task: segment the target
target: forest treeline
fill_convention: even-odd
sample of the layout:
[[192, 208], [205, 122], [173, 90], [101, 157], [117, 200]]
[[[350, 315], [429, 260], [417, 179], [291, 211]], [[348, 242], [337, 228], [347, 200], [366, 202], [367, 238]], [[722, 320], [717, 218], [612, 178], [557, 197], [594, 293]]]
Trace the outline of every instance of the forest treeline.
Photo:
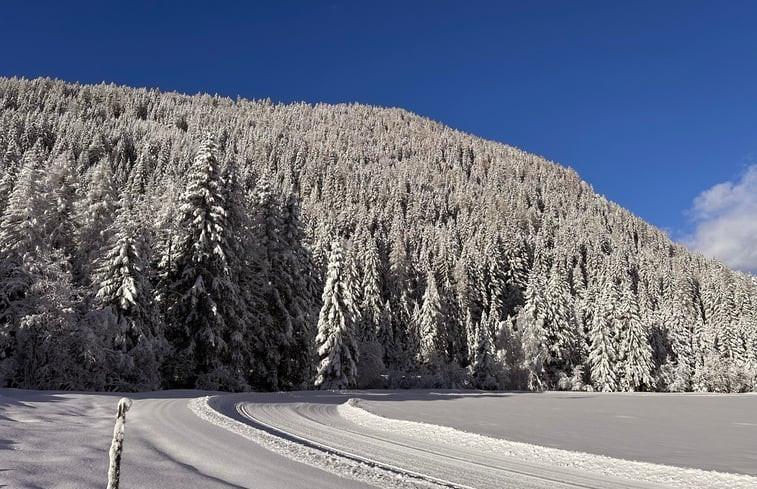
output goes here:
[[0, 82], [0, 380], [6, 386], [49, 389], [134, 390], [193, 387], [225, 390], [372, 387], [472, 387], [486, 389], [569, 389], [743, 392], [757, 389], [757, 279], [690, 252], [647, 223], [599, 195], [573, 171], [515, 148], [471, 136], [401, 110], [358, 105], [282, 104], [104, 85], [90, 86], [45, 79], [2, 78]]

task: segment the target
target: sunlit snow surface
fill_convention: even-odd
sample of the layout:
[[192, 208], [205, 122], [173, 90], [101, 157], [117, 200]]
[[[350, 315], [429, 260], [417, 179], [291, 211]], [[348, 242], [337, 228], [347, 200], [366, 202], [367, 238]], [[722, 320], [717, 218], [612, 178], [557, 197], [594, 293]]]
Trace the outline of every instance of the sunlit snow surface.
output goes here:
[[[134, 395], [135, 402], [127, 417], [121, 487], [187, 488], [242, 487], [268, 488], [453, 487], [671, 487], [757, 487], [757, 478], [723, 472], [757, 475], [757, 395], [707, 395], [547, 393], [537, 394], [430, 391], [313, 392], [219, 395], [196, 391], [170, 391]], [[119, 395], [28, 391], [1, 389], [0, 394], [0, 488], [105, 487], [110, 439]], [[642, 460], [648, 463], [632, 463], [619, 459]], [[692, 469], [718, 469], [718, 473]]]

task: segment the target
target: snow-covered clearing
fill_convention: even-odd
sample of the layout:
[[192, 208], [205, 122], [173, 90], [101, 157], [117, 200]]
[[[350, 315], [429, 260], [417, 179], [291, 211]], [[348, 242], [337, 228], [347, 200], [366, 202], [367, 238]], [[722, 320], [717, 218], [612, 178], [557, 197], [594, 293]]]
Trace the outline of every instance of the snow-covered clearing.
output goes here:
[[353, 399], [338, 407], [338, 411], [342, 417], [362, 427], [400, 434], [404, 437], [414, 438], [436, 445], [446, 445], [482, 453], [494, 453], [526, 462], [548, 465], [552, 467], [563, 467], [608, 477], [643, 482], [664, 487], [709, 489], [717, 487], [728, 488], [746, 488], [757, 487], [757, 478], [748, 476], [682, 468], [641, 462], [622, 460], [605, 456], [558, 449], [523, 443], [504, 440], [478, 434], [461, 431], [453, 428], [412, 421], [389, 419], [368, 412], [360, 407], [361, 403], [360, 399]]
[[383, 402], [378, 395], [365, 397], [360, 406], [383, 417], [454, 427], [460, 430], [523, 443], [610, 456], [615, 458], [757, 476], [757, 394], [648, 393], [522, 392], [416, 391], [410, 394], [397, 393], [387, 397], [404, 402]]
[[[564, 445], [572, 429], [594, 439], [607, 420], [597, 413], [614, 405], [621, 424], [632, 408], [643, 422], [653, 422], [654, 414], [638, 407], [646, 402], [654, 404], [662, 423], [668, 423], [659, 403], [673, 402], [691, 418], [688, 432], [709, 432], [708, 426], [696, 425], [706, 418], [717, 428], [726, 421], [740, 429], [711, 434], [714, 447], [740, 448], [748, 461], [757, 456], [753, 431], [757, 422], [757, 396], [675, 396], [671, 402], [664, 396], [533, 394], [407, 391], [256, 393], [225, 395], [196, 391], [169, 391], [134, 395], [134, 405], [128, 413], [122, 465], [122, 487], [178, 487], [331, 488], [390, 487], [533, 488], [574, 487], [619, 488], [660, 487], [757, 488], [757, 478], [627, 461], [523, 443], [509, 436], [514, 431], [533, 432], [536, 438], [546, 436], [539, 423], [524, 423], [520, 411], [529, 408], [537, 416], [544, 411], [544, 425], [550, 427], [556, 417], [564, 420], [564, 429], [554, 431], [554, 445]], [[0, 488], [103, 488], [106, 480], [108, 451], [119, 395], [30, 391], [4, 389], [0, 391]], [[667, 450], [668, 432], [659, 437], [644, 431], [650, 454]], [[680, 433], [683, 444], [697, 438], [690, 433]], [[749, 438], [729, 446], [732, 436]], [[727, 421], [711, 420], [719, 414], [730, 417]], [[620, 438], [615, 444], [626, 446], [629, 440]], [[737, 414], [750, 406], [750, 416]], [[696, 467], [697, 457], [692, 455], [689, 465]], [[570, 407], [582, 401], [582, 409]]]

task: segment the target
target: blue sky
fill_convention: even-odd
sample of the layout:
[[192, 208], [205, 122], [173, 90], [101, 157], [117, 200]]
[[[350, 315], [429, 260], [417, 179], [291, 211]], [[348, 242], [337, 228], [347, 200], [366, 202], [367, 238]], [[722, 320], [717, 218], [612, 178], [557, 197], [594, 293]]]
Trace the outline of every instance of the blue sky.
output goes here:
[[[402, 107], [459, 129], [520, 147], [576, 169], [596, 190], [679, 239], [710, 254], [725, 243], [705, 247], [704, 228], [716, 230], [725, 218], [757, 228], [757, 199], [752, 197], [751, 165], [757, 163], [757, 2], [753, 1], [467, 1], [352, 1], [204, 2], [15, 2], [3, 6], [0, 75], [51, 76], [69, 81], [118, 83], [191, 93], [206, 92], [279, 101], [350, 102]], [[737, 255], [757, 241], [757, 229], [735, 238]], [[727, 189], [740, 189], [747, 202], [734, 202]], [[748, 251], [743, 269], [757, 270], [757, 256], [752, 263]], [[708, 234], [712, 240], [722, 235], [717, 231]]]

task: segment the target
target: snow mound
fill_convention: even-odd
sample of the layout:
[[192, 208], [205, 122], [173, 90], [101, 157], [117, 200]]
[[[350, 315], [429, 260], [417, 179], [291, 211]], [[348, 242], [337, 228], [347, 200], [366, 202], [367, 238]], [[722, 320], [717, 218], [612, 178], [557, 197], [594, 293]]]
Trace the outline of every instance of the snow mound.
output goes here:
[[448, 427], [418, 422], [386, 418], [372, 413], [362, 408], [360, 399], [352, 398], [337, 407], [339, 415], [357, 425], [376, 430], [397, 433], [450, 446], [461, 446], [486, 453], [496, 452], [523, 461], [581, 470], [612, 477], [663, 485], [670, 488], [691, 489], [757, 489], [757, 477], [677, 467], [613, 458], [605, 456], [565, 450], [500, 439], [463, 431]]

